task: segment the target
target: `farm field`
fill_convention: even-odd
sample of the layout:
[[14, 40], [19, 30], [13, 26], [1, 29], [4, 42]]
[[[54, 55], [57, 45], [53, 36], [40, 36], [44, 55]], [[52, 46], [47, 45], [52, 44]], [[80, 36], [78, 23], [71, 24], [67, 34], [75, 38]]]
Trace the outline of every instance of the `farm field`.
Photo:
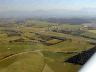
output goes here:
[[85, 33], [81, 34], [82, 35], [88, 36], [89, 37], [96, 38], [96, 34], [92, 31], [88, 30], [90, 31], [86, 31]]
[[[80, 65], [76, 65], [68, 63], [65, 63], [62, 61], [66, 60], [66, 59], [71, 57], [79, 53], [68, 54], [70, 55], [66, 54], [59, 53], [47, 52], [42, 52], [44, 55], [44, 60], [45, 58], [44, 62], [47, 63], [54, 72], [58, 72], [58, 71], [62, 72], [66, 71], [67, 72], [72, 72], [70, 71], [75, 72], [79, 71], [77, 70], [82, 66]], [[71, 68], [69, 67], [72, 66]], [[70, 68], [70, 69], [69, 70], [69, 68]]]
[[[20, 56], [15, 56], [9, 59], [7, 59], [1, 62], [0, 63], [2, 63], [4, 66], [0, 65], [0, 67], [4, 68], [0, 70], [0, 72], [14, 72], [12, 71], [17, 72], [32, 72], [36, 71], [37, 72], [41, 72], [42, 70], [42, 68], [44, 64], [43, 58], [39, 55], [37, 54], [39, 53], [33, 52], [34, 53], [30, 53], [19, 55]], [[11, 66], [10, 64], [11, 62]], [[17, 59], [16, 60], [16, 58], [17, 58]], [[9, 62], [9, 63], [8, 64], [8, 62]], [[6, 65], [4, 65], [4, 64], [5, 64]]]
[[48, 27], [46, 26], [58, 25], [55, 23], [51, 23], [44, 21], [39, 21], [33, 20], [29, 20], [25, 22], [30, 24], [31, 22], [31, 26], [33, 24], [35, 24], [34, 27], [41, 28]]
[[77, 41], [75, 40], [71, 41], [73, 42], [65, 41], [51, 46], [48, 46], [44, 45], [43, 48], [46, 52], [46, 50], [51, 51], [80, 51], [92, 48], [94, 45], [86, 44], [86, 42], [81, 41], [81, 43], [79, 43], [78, 39]]
[[[34, 72], [40, 72], [45, 71], [48, 69], [50, 70], [48, 71], [59, 72], [65, 72], [63, 71], [69, 72], [71, 71], [76, 72], [83, 66], [81, 65], [76, 65], [69, 63], [65, 63], [64, 61], [69, 58], [74, 56], [82, 52], [83, 51], [89, 50], [95, 46], [91, 43], [96, 43], [96, 41], [95, 39], [87, 38], [82, 37], [73, 35], [71, 34], [67, 34], [58, 32], [54, 32], [51, 30], [49, 30], [49, 28], [58, 27], [67, 28], [67, 32], [71, 27], [73, 30], [74, 31], [79, 29], [80, 30], [81, 28], [86, 31], [86, 32], [83, 32], [87, 35], [88, 34], [87, 31], [83, 26], [79, 25], [65, 25], [67, 24], [60, 25], [56, 23], [51, 23], [44, 21], [28, 20], [23, 21], [21, 20], [19, 24], [18, 21], [12, 20], [11, 23], [11, 25], [9, 24], [9, 26], [6, 26], [6, 24], [11, 22], [1, 22], [0, 21], [0, 25], [3, 26], [3, 23], [5, 23], [5, 25], [4, 26], [6, 27], [1, 27], [0, 28], [0, 72], [8, 72], [6, 71], [13, 72], [15, 69], [15, 72]], [[90, 31], [90, 34], [95, 37], [95, 33], [92, 33], [92, 35]], [[17, 57], [16, 55], [17, 53]]]
[[75, 29], [82, 28], [82, 29], [85, 28], [81, 25], [72, 25], [68, 24], [70, 25], [66, 24], [62, 24], [64, 25], [58, 25], [58, 27], [69, 28]]
[[[43, 33], [37, 32], [33, 32], [36, 33], [48, 36], [55, 36], [64, 37], [75, 40], [85, 41], [89, 40], [89, 42], [94, 42], [95, 44], [96, 40], [88, 38], [81, 37], [79, 36], [75, 36], [67, 34], [60, 33], [54, 32], [41, 32]], [[94, 34], [94, 38], [95, 36], [95, 34], [93, 33], [91, 34]], [[88, 34], [88, 33], [87, 32], [87, 34]], [[91, 35], [90, 34], [90, 36], [91, 36]], [[93, 37], [93, 36], [92, 35], [92, 37]]]
[[89, 30], [89, 32], [91, 32], [96, 33], [96, 30]]

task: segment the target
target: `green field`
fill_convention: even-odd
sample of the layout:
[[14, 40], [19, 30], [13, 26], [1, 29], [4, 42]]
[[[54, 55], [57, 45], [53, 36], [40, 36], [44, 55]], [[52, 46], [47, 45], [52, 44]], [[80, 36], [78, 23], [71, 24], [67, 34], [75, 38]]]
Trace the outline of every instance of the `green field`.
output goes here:
[[78, 39], [77, 41], [75, 40], [71, 41], [73, 42], [65, 41], [51, 46], [48, 46], [44, 45], [43, 49], [46, 51], [77, 51], [86, 50], [91, 48], [95, 46], [94, 45], [88, 44], [85, 43], [87, 42], [82, 41], [79, 43]]
[[80, 35], [84, 35], [89, 37], [96, 38], [96, 34], [88, 31], [87, 31], [84, 33]]
[[[32, 72], [36, 71], [37, 72], [41, 72], [44, 64], [44, 62], [43, 58], [39, 55], [37, 54], [39, 53], [26, 53], [28, 54], [23, 54], [19, 56], [17, 56], [7, 59], [2, 62], [1, 63], [0, 61], [0, 67], [2, 67], [2, 70], [1, 68], [0, 72], [14, 72], [12, 71], [17, 72]], [[3, 64], [5, 66], [2, 66]], [[18, 58], [17, 60], [15, 59]], [[11, 65], [10, 63], [11, 61]], [[6, 61], [7, 61], [7, 62], [6, 63]], [[12, 64], [12, 62], [13, 62], [13, 63]], [[2, 65], [1, 64], [2, 63]]]
[[62, 72], [66, 71], [67, 72], [77, 72], [78, 70], [79, 68], [80, 70], [81, 65], [75, 65], [68, 63], [64, 63], [64, 59], [65, 60], [79, 53], [67, 54], [60, 53], [46, 52], [42, 52], [44, 55], [44, 60], [45, 58], [44, 62], [47, 63], [54, 72], [60, 72], [58, 71]]
[[35, 24], [34, 27], [41, 28], [48, 27], [46, 26], [52, 25], [50, 26], [54, 25], [58, 25], [55, 23], [51, 23], [44, 21], [39, 21], [33, 20], [30, 20], [26, 21], [26, 23], [33, 24]]

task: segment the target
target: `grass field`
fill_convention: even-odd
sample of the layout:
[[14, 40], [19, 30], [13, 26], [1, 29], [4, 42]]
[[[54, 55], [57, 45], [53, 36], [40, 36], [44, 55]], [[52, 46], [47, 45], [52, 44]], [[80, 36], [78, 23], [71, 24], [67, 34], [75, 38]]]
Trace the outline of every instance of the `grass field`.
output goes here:
[[26, 32], [21, 35], [24, 36], [25, 36], [33, 38], [36, 36], [34, 33], [33, 33]]
[[[19, 57], [19, 59], [16, 60], [16, 61], [13, 61], [14, 58], [16, 58], [16, 57], [13, 57], [2, 62], [2, 65], [0, 65], [0, 67], [2, 67], [2, 69], [0, 70], [0, 72], [41, 72], [44, 65], [44, 59], [40, 55], [38, 55], [38, 53], [27, 53], [27, 54], [24, 54]], [[10, 62], [13, 62], [11, 65], [9, 65], [10, 64]], [[5, 64], [6, 66], [1, 66]], [[8, 61], [6, 62], [6, 61]], [[18, 57], [17, 58], [18, 58]], [[1, 64], [1, 63], [0, 63]], [[6, 64], [5, 63], [6, 63]], [[9, 64], [8, 63], [9, 63]]]
[[42, 52], [44, 55], [44, 60], [45, 58], [44, 62], [47, 63], [50, 68], [55, 72], [60, 72], [58, 71], [62, 72], [66, 71], [67, 72], [76, 72], [80, 69], [81, 65], [75, 65], [68, 63], [63, 63], [64, 61], [65, 60], [79, 53], [67, 54], [60, 53], [46, 52]]
[[32, 30], [36, 29], [40, 30], [44, 30], [48, 27], [43, 28], [39, 28], [33, 27], [25, 27], [24, 29]]
[[[55, 36], [64, 37], [74, 40], [84, 41], [91, 40], [88, 42], [95, 42], [96, 44], [96, 40], [91, 39], [82, 37], [69, 35], [70, 34], [66, 34], [54, 32], [47, 32], [39, 33], [41, 32], [37, 32], [35, 33], [42, 34], [48, 36]], [[91, 33], [91, 32], [90, 31], [90, 33]]]
[[55, 23], [51, 23], [44, 21], [39, 21], [33, 20], [29, 20], [25, 22], [27, 23], [31, 23], [32, 25], [32, 23], [36, 25], [34, 27], [40, 28], [39, 27], [43, 28], [48, 26], [51, 25], [51, 26], [54, 25], [58, 25]]
[[80, 35], [84, 35], [89, 37], [96, 38], [96, 35], [93, 31], [89, 32], [91, 31], [87, 31], [84, 33]]
[[[12, 54], [21, 53], [19, 52], [30, 50], [35, 50], [43, 48], [41, 47], [42, 45], [43, 44], [35, 43], [34, 44], [29, 42], [30, 43], [26, 42], [17, 42], [15, 43], [8, 43], [5, 45], [6, 44], [2, 44], [0, 47], [0, 59], [4, 58], [4, 57], [9, 55]], [[10, 48], [10, 49], [9, 50], [9, 48]]]
[[89, 49], [95, 46], [93, 45], [85, 43], [87, 42], [81, 41], [80, 44], [78, 40], [73, 40], [72, 42], [66, 41], [53, 45], [49, 46], [44, 45], [43, 47], [44, 51], [79, 51]]
[[55, 44], [61, 42], [63, 40], [55, 39], [51, 39], [53, 40], [46, 41], [46, 43]]
[[68, 54], [70, 55], [67, 54], [59, 53], [48, 52], [44, 51], [42, 52], [44, 55], [46, 60], [46, 57], [48, 57], [50, 61], [51, 60], [53, 59], [53, 61], [57, 61], [62, 62], [68, 58], [69, 56], [69, 58], [79, 53]]

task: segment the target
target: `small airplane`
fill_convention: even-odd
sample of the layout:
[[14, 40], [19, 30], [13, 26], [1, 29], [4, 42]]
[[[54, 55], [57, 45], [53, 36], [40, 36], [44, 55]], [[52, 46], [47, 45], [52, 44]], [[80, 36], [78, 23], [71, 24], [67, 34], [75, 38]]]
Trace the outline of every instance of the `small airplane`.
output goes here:
[[96, 51], [87, 62], [80, 68], [78, 72], [96, 72]]

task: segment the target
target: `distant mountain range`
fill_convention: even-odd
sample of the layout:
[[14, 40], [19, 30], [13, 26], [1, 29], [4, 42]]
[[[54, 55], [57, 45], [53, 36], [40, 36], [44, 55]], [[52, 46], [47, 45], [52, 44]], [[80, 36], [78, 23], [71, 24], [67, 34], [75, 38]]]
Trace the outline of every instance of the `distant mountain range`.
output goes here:
[[93, 8], [88, 7], [84, 8], [77, 10], [61, 9], [47, 10], [38, 10], [30, 12], [28, 11], [8, 11], [0, 12], [0, 18], [11, 18], [9, 17], [18, 18], [20, 17], [21, 18], [25, 18], [28, 17], [26, 18], [30, 17], [32, 18], [33, 17], [48, 17], [46, 18], [53, 17], [58, 17], [62, 18], [65, 17], [63, 18], [69, 17], [67, 18], [74, 17], [96, 17], [96, 8]]
[[78, 10], [82, 11], [91, 12], [96, 12], [96, 8], [95, 8], [86, 7]]

